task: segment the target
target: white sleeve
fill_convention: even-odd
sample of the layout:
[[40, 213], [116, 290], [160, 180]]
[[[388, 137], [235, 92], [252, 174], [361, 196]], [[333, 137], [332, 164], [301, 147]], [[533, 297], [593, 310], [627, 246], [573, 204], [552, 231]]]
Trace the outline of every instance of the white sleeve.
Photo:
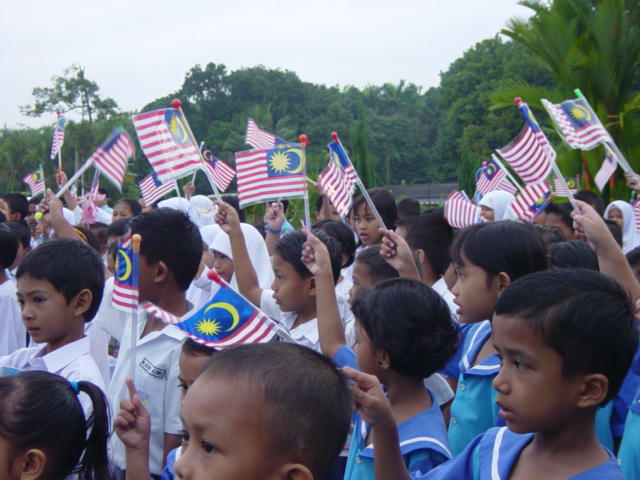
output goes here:
[[174, 349], [173, 356], [175, 360], [171, 362], [171, 366], [167, 374], [167, 381], [165, 386], [164, 399], [165, 410], [164, 413], [164, 433], [169, 434], [179, 434], [183, 428], [180, 418], [181, 397], [180, 393], [178, 377], [179, 371], [179, 356], [181, 349], [181, 345]]
[[95, 325], [119, 341], [121, 341], [122, 333], [127, 321], [127, 315], [125, 312], [115, 309], [112, 305], [113, 284], [114, 278], [112, 277], [106, 280], [104, 290], [102, 301], [94, 320]]
[[21, 315], [17, 301], [14, 297], [7, 295], [0, 295], [0, 355], [8, 355], [19, 349], [26, 346], [26, 331], [21, 318]]

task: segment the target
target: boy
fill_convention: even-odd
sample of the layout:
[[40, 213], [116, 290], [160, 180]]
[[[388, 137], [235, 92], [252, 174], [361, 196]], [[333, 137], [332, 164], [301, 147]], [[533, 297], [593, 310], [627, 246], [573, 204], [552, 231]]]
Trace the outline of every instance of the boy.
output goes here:
[[0, 226], [0, 310], [1, 314], [0, 321], [0, 355], [8, 355], [25, 346], [26, 336], [26, 332], [21, 319], [20, 310], [16, 298], [16, 286], [9, 273], [8, 269], [13, 263], [18, 251], [19, 240], [13, 231], [12, 232], [3, 222]]
[[[429, 473], [428, 479], [493, 478], [511, 479], [538, 478], [622, 479], [623, 475], [612, 453], [598, 443], [594, 428], [596, 410], [615, 396], [630, 365], [638, 345], [632, 306], [626, 293], [615, 281], [597, 272], [580, 269], [557, 269], [530, 274], [514, 282], [499, 298], [493, 320], [492, 342], [501, 358], [500, 372], [494, 380], [501, 417], [506, 421], [508, 427], [494, 428], [479, 436], [456, 458]], [[376, 455], [383, 448], [382, 462], [376, 467], [380, 478], [408, 478], [397, 459], [399, 455], [388, 436], [388, 409], [378, 387], [371, 379], [348, 372], [357, 382], [356, 401], [374, 422], [375, 438], [384, 442], [376, 444]]]
[[303, 480], [324, 479], [345, 440], [351, 417], [351, 395], [343, 376], [328, 359], [310, 349], [288, 343], [272, 343], [243, 345], [215, 354], [185, 396], [181, 414], [185, 426], [182, 454], [175, 464], [175, 475], [182, 480], [288, 479]]
[[[100, 318], [103, 323], [105, 319], [116, 318], [117, 322], [112, 322], [108, 331], [120, 341], [120, 348], [114, 372], [108, 390], [113, 419], [117, 415], [120, 400], [129, 396], [125, 380], [131, 376], [132, 355], [135, 351], [135, 384], [152, 420], [150, 443], [150, 471], [152, 475], [160, 475], [167, 453], [179, 445], [181, 425], [179, 419], [180, 394], [178, 378], [180, 346], [184, 335], [177, 327], [165, 324], [162, 320], [146, 313], [141, 309], [136, 319], [137, 341], [135, 348], [130, 348], [133, 323], [124, 312], [114, 310], [111, 304], [112, 292], [107, 292], [101, 310]], [[153, 210], [140, 215], [131, 221], [131, 233], [141, 235], [139, 270], [139, 305], [149, 302], [177, 317], [188, 315], [192, 307], [186, 300], [185, 292], [196, 274], [200, 262], [202, 241], [198, 229], [185, 214], [176, 210], [166, 208]], [[116, 469], [116, 473], [121, 477], [125, 468], [125, 454], [122, 442], [113, 435], [110, 440], [110, 458]]]
[[[235, 273], [239, 291], [251, 302], [277, 321], [282, 322], [289, 331], [289, 334], [297, 343], [320, 351], [316, 312], [316, 290], [314, 277], [301, 260], [302, 248], [307, 239], [303, 232], [292, 232], [282, 237], [275, 246], [272, 262], [274, 277], [271, 290], [263, 290], [259, 285], [255, 271], [251, 263], [237, 213], [232, 207], [224, 202], [217, 202], [218, 210], [216, 221], [229, 236], [231, 245]], [[332, 271], [335, 284], [340, 274], [340, 252], [332, 238], [321, 232], [313, 232], [327, 246], [331, 260]]]
[[92, 249], [81, 242], [67, 239], [54, 239], [35, 249], [24, 258], [17, 271], [17, 297], [22, 313], [22, 320], [32, 341], [43, 345], [18, 350], [10, 355], [0, 358], [0, 366], [23, 370], [41, 370], [60, 375], [71, 381], [90, 381], [105, 391], [103, 378], [90, 353], [90, 341], [85, 335], [85, 323], [91, 321], [97, 312], [102, 297], [104, 282], [104, 272], [100, 259]]

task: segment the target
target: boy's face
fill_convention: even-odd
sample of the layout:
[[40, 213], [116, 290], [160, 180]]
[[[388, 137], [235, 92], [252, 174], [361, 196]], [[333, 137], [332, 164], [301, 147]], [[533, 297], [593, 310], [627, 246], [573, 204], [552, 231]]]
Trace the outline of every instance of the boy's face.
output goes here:
[[291, 263], [283, 259], [280, 254], [275, 253], [272, 257], [272, 266], [274, 274], [274, 278], [271, 287], [274, 292], [273, 296], [281, 311], [286, 312], [301, 312], [306, 308], [308, 299], [308, 284], [310, 279], [302, 277], [293, 267]]
[[281, 455], [278, 455], [266, 430], [264, 401], [255, 388], [251, 388], [246, 381], [207, 377], [201, 377], [192, 385], [184, 399], [182, 407], [182, 418], [185, 431], [182, 454], [176, 462], [174, 467], [177, 478], [184, 480], [221, 480], [268, 479], [277, 478], [277, 470], [283, 464]]
[[217, 274], [222, 278], [228, 283], [231, 282], [234, 272], [234, 267], [233, 262], [230, 258], [218, 251], [213, 251], [213, 255], [214, 261], [213, 266]]
[[455, 297], [454, 301], [459, 307], [456, 313], [460, 316], [460, 322], [465, 323], [473, 323], [482, 321], [491, 317], [498, 297], [498, 282], [497, 278], [488, 278], [487, 273], [480, 267], [471, 263], [466, 257], [464, 253], [461, 254], [463, 265], [456, 265], [457, 279], [451, 291]]
[[84, 321], [82, 317], [77, 315], [76, 297], [68, 302], [63, 294], [55, 289], [51, 283], [43, 279], [36, 279], [27, 274], [23, 274], [17, 281], [17, 297], [21, 309], [23, 322], [28, 333], [35, 343], [46, 343], [50, 352], [82, 337], [84, 330]]
[[352, 272], [352, 278], [353, 284], [349, 291], [349, 298], [348, 300], [350, 304], [357, 292], [357, 289], [361, 286], [373, 286], [374, 284], [373, 280], [371, 279], [369, 266], [366, 264], [361, 262], [355, 261]]
[[553, 432], [563, 425], [569, 424], [579, 410], [577, 406], [582, 385], [580, 374], [569, 379], [562, 374], [563, 360], [557, 352], [543, 343], [541, 337], [533, 331], [518, 317], [495, 315], [492, 324], [492, 338], [493, 344], [501, 358], [501, 370], [492, 382], [497, 392], [496, 402], [500, 408], [499, 414], [506, 422], [509, 429], [517, 433], [540, 432]]
[[187, 354], [182, 351], [179, 357], [179, 374], [178, 379], [181, 392], [181, 399], [184, 400], [186, 393], [196, 380], [203, 368], [205, 364], [210, 357], [203, 355], [191, 354]]
[[370, 211], [366, 203], [363, 203], [356, 209], [354, 217], [355, 227], [361, 241], [365, 245], [373, 245], [379, 243], [380, 239], [380, 235], [378, 231], [380, 227], [374, 215]]

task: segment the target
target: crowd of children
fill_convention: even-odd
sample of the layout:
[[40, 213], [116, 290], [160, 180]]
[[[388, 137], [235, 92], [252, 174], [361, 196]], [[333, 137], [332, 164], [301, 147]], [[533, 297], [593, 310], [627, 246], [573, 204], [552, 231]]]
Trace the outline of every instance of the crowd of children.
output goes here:
[[[530, 224], [506, 219], [512, 194], [491, 191], [479, 202], [482, 222], [461, 230], [452, 229], [440, 208], [427, 208], [410, 198], [397, 203], [389, 191], [376, 189], [354, 199], [349, 215], [342, 219], [325, 195], [318, 198], [316, 223], [297, 232], [287, 220], [283, 202], [267, 204], [264, 219], [257, 226], [247, 223], [233, 196], [216, 202], [187, 186], [184, 198], [173, 198], [148, 206], [124, 197], [109, 207], [106, 191], [100, 192], [89, 216], [86, 201], [67, 192], [60, 200], [49, 191], [41, 202], [13, 193], [0, 196], [0, 479], [160, 480], [251, 479], [325, 480], [342, 479], [640, 479], [640, 357], [634, 303], [640, 300], [640, 242], [629, 203], [618, 200], [605, 207], [591, 192], [579, 192], [573, 204], [553, 203]], [[215, 274], [273, 320], [281, 333], [271, 342], [216, 349], [193, 339], [166, 317], [183, 320], [200, 310], [216, 291]], [[127, 312], [113, 307], [123, 266], [115, 262], [122, 238], [140, 235], [137, 311]]]

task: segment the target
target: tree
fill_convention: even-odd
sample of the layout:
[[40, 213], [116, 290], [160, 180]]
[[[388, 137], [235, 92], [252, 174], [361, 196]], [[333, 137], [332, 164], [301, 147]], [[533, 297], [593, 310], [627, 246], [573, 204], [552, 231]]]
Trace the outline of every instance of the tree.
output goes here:
[[364, 110], [363, 106], [359, 110], [358, 120], [355, 125], [352, 135], [352, 153], [351, 157], [355, 167], [363, 183], [367, 189], [371, 188], [376, 185], [372, 158], [369, 152], [368, 137], [368, 132]]
[[20, 107], [21, 112], [26, 115], [34, 117], [39, 117], [45, 113], [52, 113], [59, 109], [63, 112], [80, 111], [82, 121], [88, 120], [90, 126], [95, 119], [105, 119], [115, 114], [118, 108], [116, 102], [110, 98], [103, 99], [98, 95], [99, 87], [95, 82], [86, 78], [84, 66], [73, 65], [63, 71], [63, 76], [52, 77], [53, 87], [37, 87], [33, 89], [32, 94], [35, 98], [35, 104]]

